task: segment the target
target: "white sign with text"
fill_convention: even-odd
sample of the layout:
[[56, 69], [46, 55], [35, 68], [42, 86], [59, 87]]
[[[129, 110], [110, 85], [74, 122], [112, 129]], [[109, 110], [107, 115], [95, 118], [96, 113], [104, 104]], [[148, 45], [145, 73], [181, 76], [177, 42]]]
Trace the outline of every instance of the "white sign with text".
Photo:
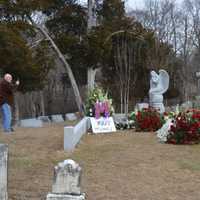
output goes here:
[[106, 118], [102, 117], [98, 119], [97, 119], [93, 117], [90, 118], [91, 122], [92, 128], [93, 133], [104, 133], [115, 132], [116, 130], [113, 119], [114, 118], [110, 117]]

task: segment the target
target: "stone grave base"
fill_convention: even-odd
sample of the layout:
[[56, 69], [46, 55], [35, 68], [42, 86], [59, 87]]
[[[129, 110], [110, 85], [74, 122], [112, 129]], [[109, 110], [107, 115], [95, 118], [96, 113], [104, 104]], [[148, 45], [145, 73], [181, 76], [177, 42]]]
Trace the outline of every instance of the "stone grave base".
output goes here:
[[47, 195], [47, 199], [45, 200], [85, 200], [85, 194], [77, 195], [62, 194], [54, 194], [50, 193]]

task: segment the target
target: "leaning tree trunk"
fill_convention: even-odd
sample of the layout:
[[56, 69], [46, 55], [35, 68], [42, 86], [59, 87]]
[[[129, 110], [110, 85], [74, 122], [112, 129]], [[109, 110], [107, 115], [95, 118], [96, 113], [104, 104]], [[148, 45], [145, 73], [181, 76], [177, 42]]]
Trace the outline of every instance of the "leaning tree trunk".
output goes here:
[[69, 78], [71, 82], [72, 87], [74, 92], [76, 103], [78, 107], [79, 111], [82, 115], [84, 115], [84, 111], [85, 111], [83, 103], [80, 95], [79, 90], [77, 85], [73, 74], [69, 64], [68, 64], [63, 55], [55, 43], [49, 35], [47, 31], [42, 27], [36, 24], [34, 24], [35, 27], [41, 31], [47, 40], [49, 40], [53, 48], [62, 62], [68, 74]]

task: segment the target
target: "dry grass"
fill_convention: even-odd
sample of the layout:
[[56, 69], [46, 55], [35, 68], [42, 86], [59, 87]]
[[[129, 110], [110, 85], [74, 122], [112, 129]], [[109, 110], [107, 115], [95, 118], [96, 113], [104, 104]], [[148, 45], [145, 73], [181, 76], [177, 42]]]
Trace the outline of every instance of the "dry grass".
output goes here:
[[18, 128], [13, 135], [6, 135], [0, 134], [0, 142], [9, 144], [9, 200], [38, 200], [45, 199], [47, 193], [51, 191], [52, 180], [53, 176], [53, 168], [58, 162], [68, 158], [71, 158], [79, 162], [83, 168], [83, 178], [82, 180], [83, 190], [86, 194], [88, 200], [196, 200], [200, 199], [200, 145], [188, 146], [177, 146], [158, 143], [153, 133], [134, 133], [133, 131], [119, 132], [114, 134], [94, 135], [85, 135], [81, 141], [77, 149], [72, 153], [67, 153], [63, 151], [63, 124], [55, 124], [40, 128], [34, 129], [22, 128]]

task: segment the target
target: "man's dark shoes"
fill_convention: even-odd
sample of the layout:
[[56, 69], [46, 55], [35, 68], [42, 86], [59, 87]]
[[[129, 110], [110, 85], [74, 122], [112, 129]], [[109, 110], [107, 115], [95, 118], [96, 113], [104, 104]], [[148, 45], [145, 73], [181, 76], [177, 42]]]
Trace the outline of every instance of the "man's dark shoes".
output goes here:
[[15, 131], [13, 130], [15, 129], [11, 128], [8, 130], [4, 130], [5, 133], [10, 133]]

